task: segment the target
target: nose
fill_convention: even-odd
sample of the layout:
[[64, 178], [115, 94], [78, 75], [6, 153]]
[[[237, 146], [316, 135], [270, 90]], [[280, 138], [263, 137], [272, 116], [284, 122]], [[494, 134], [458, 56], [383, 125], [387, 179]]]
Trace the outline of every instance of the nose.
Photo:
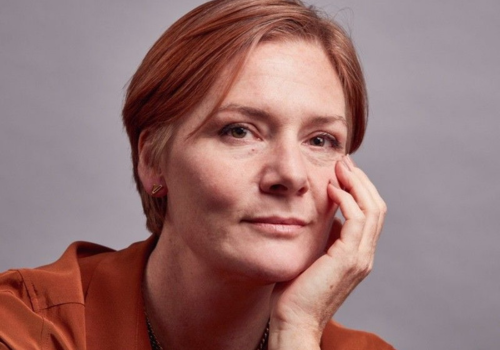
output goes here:
[[305, 193], [309, 190], [309, 186], [307, 170], [299, 144], [291, 142], [287, 143], [281, 142], [273, 146], [263, 155], [265, 158], [260, 181], [260, 188], [262, 192], [278, 195], [301, 195]]

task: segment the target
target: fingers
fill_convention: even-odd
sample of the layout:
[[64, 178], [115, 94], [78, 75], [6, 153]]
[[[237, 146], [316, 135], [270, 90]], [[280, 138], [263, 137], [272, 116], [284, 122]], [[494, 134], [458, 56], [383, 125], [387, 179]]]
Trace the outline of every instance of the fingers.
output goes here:
[[381, 233], [386, 213], [387, 213], [387, 207], [385, 202], [380, 195], [378, 191], [374, 185], [369, 179], [367, 175], [359, 168], [355, 168], [354, 171], [360, 180], [361, 183], [367, 188], [370, 193], [372, 198], [376, 205], [376, 212], [378, 212], [377, 229], [375, 233], [372, 237], [373, 239], [372, 244], [376, 244]]
[[385, 203], [378, 192], [376, 188], [363, 171], [355, 166], [347, 155], [343, 160], [339, 161], [336, 166], [336, 174], [340, 185], [346, 189], [342, 190], [331, 185], [328, 190], [331, 198], [339, 205], [340, 209], [346, 220], [340, 236], [344, 242], [355, 245], [364, 251], [373, 253], [381, 231], [387, 209]]
[[331, 247], [340, 237], [340, 235], [342, 227], [343, 226], [341, 221], [339, 218], [335, 217], [329, 234], [327, 243], [325, 247], [325, 253], [327, 253], [330, 246]]
[[331, 199], [338, 204], [341, 211], [345, 219], [345, 222], [341, 229], [339, 237], [344, 243], [357, 247], [359, 246], [361, 241], [366, 218], [363, 212], [358, 205], [352, 195], [345, 191], [330, 184], [328, 187], [328, 192]]
[[[377, 204], [372, 196], [370, 189], [366, 185], [360, 175], [360, 169], [352, 166], [344, 160], [338, 162], [335, 170], [340, 184], [342, 184], [346, 192], [350, 193], [356, 201], [361, 210], [366, 214], [377, 210]], [[343, 158], [347, 160], [347, 157]]]

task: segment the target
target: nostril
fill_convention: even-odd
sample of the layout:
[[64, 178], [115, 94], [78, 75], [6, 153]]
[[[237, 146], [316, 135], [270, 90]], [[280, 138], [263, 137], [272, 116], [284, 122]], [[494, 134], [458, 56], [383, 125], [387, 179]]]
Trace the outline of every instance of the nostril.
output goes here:
[[303, 195], [304, 194], [308, 191], [308, 187], [307, 186], [303, 186], [303, 188], [302, 186], [298, 192], [299, 195]]
[[286, 187], [284, 185], [278, 184], [273, 184], [275, 185], [271, 185], [270, 188], [271, 191], [281, 191], [286, 190]]

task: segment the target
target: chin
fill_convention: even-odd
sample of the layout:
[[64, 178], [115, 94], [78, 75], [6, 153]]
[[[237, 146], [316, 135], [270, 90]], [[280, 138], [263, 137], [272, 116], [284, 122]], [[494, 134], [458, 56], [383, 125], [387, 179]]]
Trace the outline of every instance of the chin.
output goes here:
[[266, 256], [262, 256], [260, 260], [254, 262], [253, 273], [255, 273], [255, 277], [266, 284], [271, 283], [278, 283], [292, 280], [298, 276], [310, 266], [315, 261], [318, 256], [318, 253], [311, 257], [311, 254], [307, 255], [301, 252], [303, 254], [286, 254], [286, 252], [281, 251], [281, 252]]

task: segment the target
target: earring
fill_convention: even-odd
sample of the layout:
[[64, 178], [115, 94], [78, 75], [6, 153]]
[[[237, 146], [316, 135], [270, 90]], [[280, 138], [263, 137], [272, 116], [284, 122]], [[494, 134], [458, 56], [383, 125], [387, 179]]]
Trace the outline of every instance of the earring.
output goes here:
[[154, 184], [152, 190], [151, 194], [154, 195], [158, 193], [163, 187], [161, 184]]

